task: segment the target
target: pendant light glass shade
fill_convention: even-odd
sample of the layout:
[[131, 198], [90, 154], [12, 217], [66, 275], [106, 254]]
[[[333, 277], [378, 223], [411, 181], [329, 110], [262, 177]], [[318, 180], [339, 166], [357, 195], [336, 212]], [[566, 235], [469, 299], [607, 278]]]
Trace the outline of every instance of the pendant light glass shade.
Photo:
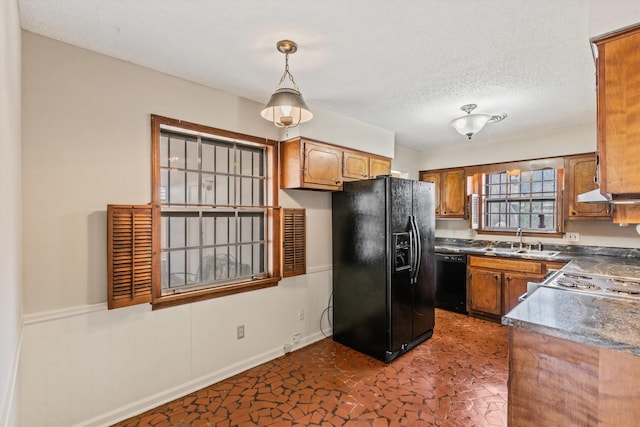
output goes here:
[[[289, 40], [281, 40], [276, 44], [278, 51], [285, 54], [285, 70], [275, 91], [261, 112], [261, 116], [265, 119], [270, 121], [276, 126], [280, 128], [287, 128], [296, 126], [312, 119], [313, 115], [306, 104], [293, 77], [289, 71], [289, 66], [288, 62], [289, 54], [294, 54], [297, 50], [297, 44]], [[288, 77], [293, 87], [283, 87], [283, 84]]]
[[451, 121], [450, 123], [453, 128], [462, 135], [466, 135], [471, 140], [472, 135], [480, 131], [491, 118], [491, 115], [487, 114], [468, 114], [468, 115], [457, 118]]
[[465, 135], [470, 140], [473, 135], [482, 130], [485, 125], [489, 123], [495, 123], [504, 120], [507, 116], [507, 114], [494, 115], [486, 114], [470, 114], [478, 106], [475, 104], [468, 104], [462, 106], [460, 109], [468, 114], [451, 120], [450, 125], [458, 132], [462, 135]]
[[299, 91], [291, 88], [279, 88], [274, 93], [261, 112], [261, 116], [265, 119], [273, 122], [276, 127], [294, 127], [301, 123], [311, 120], [313, 115], [306, 104]]

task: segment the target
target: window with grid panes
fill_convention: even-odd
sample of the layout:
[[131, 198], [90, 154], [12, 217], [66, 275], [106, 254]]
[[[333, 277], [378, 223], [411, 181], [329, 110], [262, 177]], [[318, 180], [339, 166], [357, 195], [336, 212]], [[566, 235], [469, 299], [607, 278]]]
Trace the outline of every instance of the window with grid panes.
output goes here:
[[484, 174], [482, 201], [483, 205], [482, 226], [483, 230], [502, 231], [515, 231], [520, 227], [523, 231], [536, 232], [556, 232], [558, 224], [558, 171], [554, 169], [542, 169], [530, 171], [523, 171], [519, 174], [511, 174], [504, 172], [488, 174]]
[[269, 160], [268, 145], [208, 133], [204, 131], [161, 124], [159, 128], [157, 170], [157, 194], [160, 210], [160, 295], [165, 296], [259, 281], [270, 277], [270, 239], [273, 215], [269, 193]]

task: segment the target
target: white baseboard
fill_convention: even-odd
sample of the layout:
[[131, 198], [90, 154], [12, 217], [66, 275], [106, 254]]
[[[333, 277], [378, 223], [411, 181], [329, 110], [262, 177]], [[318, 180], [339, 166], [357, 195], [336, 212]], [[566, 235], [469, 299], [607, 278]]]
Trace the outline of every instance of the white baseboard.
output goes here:
[[14, 406], [16, 401], [15, 398], [20, 356], [22, 346], [22, 342], [24, 323], [22, 322], [20, 326], [17, 345], [13, 360], [9, 379], [5, 396], [5, 400], [1, 402], [2, 406], [0, 408], [0, 427], [10, 427], [10, 422], [16, 415], [17, 410]]
[[[283, 347], [280, 347], [250, 358], [175, 387], [137, 401], [130, 404], [73, 425], [72, 427], [98, 427], [109, 426], [181, 397], [231, 377], [252, 368], [275, 359], [284, 355]], [[300, 344], [295, 347], [294, 351], [326, 338], [320, 331], [302, 339]]]

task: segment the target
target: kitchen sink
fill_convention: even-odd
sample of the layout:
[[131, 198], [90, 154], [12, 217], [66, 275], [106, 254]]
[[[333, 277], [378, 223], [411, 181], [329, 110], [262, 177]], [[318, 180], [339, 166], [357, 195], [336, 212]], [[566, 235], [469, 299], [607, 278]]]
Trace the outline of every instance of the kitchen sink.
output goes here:
[[520, 254], [525, 255], [547, 257], [551, 257], [555, 256], [559, 253], [558, 251], [538, 250], [534, 249], [500, 248], [483, 248], [482, 251], [489, 254], [493, 253], [497, 255], [504, 254]]

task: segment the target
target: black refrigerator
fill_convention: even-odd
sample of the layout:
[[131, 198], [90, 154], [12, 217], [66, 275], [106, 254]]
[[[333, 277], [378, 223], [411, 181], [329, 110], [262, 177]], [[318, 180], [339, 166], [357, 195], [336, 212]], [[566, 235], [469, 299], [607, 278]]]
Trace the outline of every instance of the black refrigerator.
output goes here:
[[333, 280], [333, 340], [383, 361], [389, 362], [432, 336], [434, 325], [434, 304], [435, 298], [434, 275], [435, 191], [433, 183], [382, 176], [375, 179], [344, 183], [343, 190], [332, 194]]

